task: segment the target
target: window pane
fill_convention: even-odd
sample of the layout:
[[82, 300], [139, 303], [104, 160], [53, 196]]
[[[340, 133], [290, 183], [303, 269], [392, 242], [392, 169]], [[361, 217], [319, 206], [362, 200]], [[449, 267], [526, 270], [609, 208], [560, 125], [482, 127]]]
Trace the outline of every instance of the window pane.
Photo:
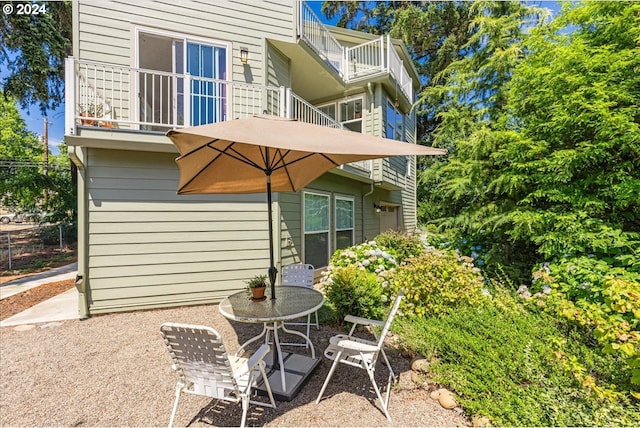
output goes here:
[[321, 233], [305, 234], [305, 263], [311, 264], [316, 268], [324, 267], [328, 265], [328, 238], [329, 234], [327, 232]]
[[353, 200], [336, 199], [336, 229], [340, 230], [343, 229], [349, 229], [353, 228]]
[[343, 231], [336, 231], [336, 249], [340, 249], [349, 247], [353, 245], [353, 230], [347, 230]]
[[311, 194], [305, 193], [304, 196], [304, 213], [305, 233], [310, 232], [325, 231], [329, 231], [329, 197], [324, 195]]

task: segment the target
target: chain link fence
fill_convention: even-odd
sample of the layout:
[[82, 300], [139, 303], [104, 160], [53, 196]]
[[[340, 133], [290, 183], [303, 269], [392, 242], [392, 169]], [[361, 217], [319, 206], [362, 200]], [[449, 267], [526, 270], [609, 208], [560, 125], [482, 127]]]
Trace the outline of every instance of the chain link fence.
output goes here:
[[75, 246], [77, 242], [77, 228], [75, 223], [61, 223], [57, 224], [49, 224], [26, 226], [20, 227], [13, 230], [4, 230], [0, 232], [0, 264], [2, 270], [6, 269], [10, 271], [18, 268], [22, 265], [38, 257], [45, 258], [53, 256]]

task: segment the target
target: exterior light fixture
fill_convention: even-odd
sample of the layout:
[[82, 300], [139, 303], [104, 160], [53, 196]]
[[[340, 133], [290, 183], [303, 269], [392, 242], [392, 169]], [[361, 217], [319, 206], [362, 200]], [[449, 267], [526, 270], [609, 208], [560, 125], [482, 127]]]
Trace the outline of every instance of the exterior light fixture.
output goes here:
[[246, 48], [241, 48], [240, 51], [240, 59], [242, 64], [247, 64], [248, 62], [248, 49]]
[[382, 211], [382, 207], [379, 205], [375, 203], [373, 205], [376, 213], [380, 213]]

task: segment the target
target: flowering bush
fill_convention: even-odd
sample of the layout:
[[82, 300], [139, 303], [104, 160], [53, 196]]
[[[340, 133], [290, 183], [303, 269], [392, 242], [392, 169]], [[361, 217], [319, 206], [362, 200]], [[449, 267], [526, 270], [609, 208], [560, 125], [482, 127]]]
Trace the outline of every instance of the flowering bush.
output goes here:
[[[623, 375], [627, 376], [629, 392], [635, 399], [640, 399], [640, 325], [640, 274], [622, 268], [609, 266], [605, 261], [586, 257], [579, 257], [552, 264], [545, 264], [533, 274], [533, 288], [542, 288], [543, 294], [535, 294], [537, 306], [542, 306], [571, 323], [577, 324], [588, 329], [601, 346], [603, 353], [617, 355], [626, 361], [628, 372]], [[594, 378], [574, 365], [573, 372], [585, 385], [601, 396], [608, 396], [614, 393], [615, 389], [598, 386]], [[543, 293], [549, 288], [550, 292]]]
[[[375, 240], [337, 251], [330, 258], [328, 269], [323, 274], [323, 282], [330, 282], [333, 274], [336, 268], [350, 266], [354, 265], [360, 269], [377, 275], [381, 284], [386, 281], [386, 277], [396, 269], [397, 263], [394, 251], [378, 245]], [[385, 283], [383, 286], [389, 285]]]
[[386, 248], [395, 253], [398, 264], [402, 264], [407, 259], [418, 256], [428, 245], [423, 241], [423, 237], [416, 235], [410, 235], [406, 233], [391, 231], [380, 234], [375, 238], [375, 242], [379, 245]]
[[399, 268], [393, 278], [391, 287], [394, 293], [401, 289], [406, 294], [402, 304], [404, 313], [412, 313], [418, 316], [434, 315], [448, 312], [462, 303], [475, 304], [484, 299], [483, 289], [483, 279], [478, 268], [474, 266], [470, 257], [460, 256], [457, 252], [450, 250], [443, 250], [427, 249], [420, 255], [411, 259], [405, 264]]

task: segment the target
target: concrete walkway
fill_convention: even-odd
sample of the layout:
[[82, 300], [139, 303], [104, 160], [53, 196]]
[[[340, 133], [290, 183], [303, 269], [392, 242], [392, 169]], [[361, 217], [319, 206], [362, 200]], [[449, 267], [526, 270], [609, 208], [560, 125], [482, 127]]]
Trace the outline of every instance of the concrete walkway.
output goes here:
[[[75, 287], [69, 290], [4, 320], [0, 321], [0, 327], [53, 322], [74, 319], [79, 319], [78, 306], [78, 293]], [[72, 264], [22, 278], [0, 285], [0, 300], [29, 289], [48, 283], [71, 279], [75, 278], [77, 271], [77, 263]]]

